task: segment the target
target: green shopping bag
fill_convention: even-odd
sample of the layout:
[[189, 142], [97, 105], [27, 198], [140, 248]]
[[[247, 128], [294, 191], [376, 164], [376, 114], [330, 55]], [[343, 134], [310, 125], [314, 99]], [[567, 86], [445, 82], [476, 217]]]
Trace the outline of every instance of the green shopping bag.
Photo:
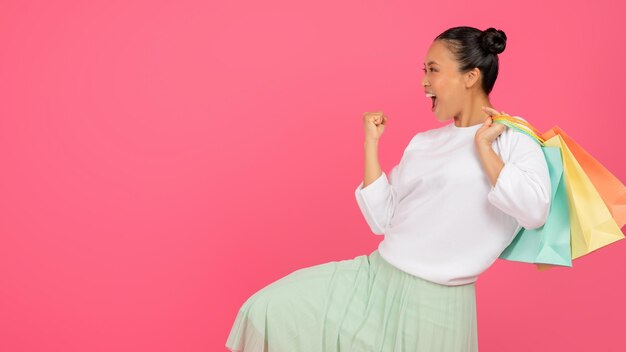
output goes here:
[[545, 147], [542, 140], [537, 138], [535, 134], [513, 122], [502, 117], [495, 117], [492, 122], [504, 124], [520, 132], [528, 135], [540, 145], [548, 166], [551, 184], [551, 204], [547, 221], [543, 226], [536, 229], [526, 229], [521, 227], [508, 247], [500, 254], [499, 258], [507, 260], [529, 263], [540, 263], [572, 267], [569, 208], [565, 182], [563, 163], [560, 147]]

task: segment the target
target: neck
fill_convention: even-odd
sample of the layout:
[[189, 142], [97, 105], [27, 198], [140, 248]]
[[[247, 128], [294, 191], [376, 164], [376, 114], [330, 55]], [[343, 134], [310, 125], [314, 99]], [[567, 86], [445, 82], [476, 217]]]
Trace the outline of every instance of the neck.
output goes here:
[[493, 108], [487, 96], [483, 95], [474, 99], [469, 99], [467, 104], [464, 106], [462, 111], [458, 114], [454, 116], [454, 122], [457, 127], [466, 127], [475, 125], [483, 123], [487, 117], [491, 116], [482, 110], [482, 106]]

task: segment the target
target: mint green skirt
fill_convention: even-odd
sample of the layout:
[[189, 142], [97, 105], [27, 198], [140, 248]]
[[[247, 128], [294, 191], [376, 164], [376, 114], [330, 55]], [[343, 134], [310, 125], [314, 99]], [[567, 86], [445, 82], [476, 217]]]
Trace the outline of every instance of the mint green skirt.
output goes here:
[[465, 352], [478, 350], [475, 290], [475, 283], [459, 286], [444, 286], [417, 277], [400, 270], [383, 259], [376, 248], [371, 254], [358, 256], [353, 259], [329, 262], [297, 270], [271, 283], [248, 298], [239, 309], [225, 345], [231, 351], [260, 352], [318, 352], [343, 351], [366, 352], [376, 351], [389, 352]]

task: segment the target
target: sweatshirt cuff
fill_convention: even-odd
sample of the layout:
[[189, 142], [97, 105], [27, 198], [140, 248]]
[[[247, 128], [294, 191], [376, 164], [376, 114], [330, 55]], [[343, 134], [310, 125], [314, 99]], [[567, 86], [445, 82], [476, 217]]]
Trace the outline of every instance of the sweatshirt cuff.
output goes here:
[[384, 171], [380, 176], [375, 180], [364, 188], [363, 187], [363, 180], [359, 185], [355, 191], [366, 198], [368, 203], [372, 203], [377, 204], [384, 201], [387, 196], [386, 190], [389, 185], [387, 177]]
[[381, 205], [386, 204], [386, 200], [389, 192], [388, 187], [390, 187], [385, 173], [383, 172], [377, 179], [364, 188], [363, 187], [363, 182], [361, 182], [355, 191], [356, 200], [360, 207], [365, 218], [373, 233], [380, 235], [384, 234], [384, 227], [377, 219], [381, 211]]

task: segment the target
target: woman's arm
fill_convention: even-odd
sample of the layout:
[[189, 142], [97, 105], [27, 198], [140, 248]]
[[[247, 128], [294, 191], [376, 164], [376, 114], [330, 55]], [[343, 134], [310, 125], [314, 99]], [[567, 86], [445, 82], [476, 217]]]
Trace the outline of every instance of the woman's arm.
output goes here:
[[[509, 131], [510, 129], [499, 123], [493, 124], [491, 116], [507, 114], [488, 107], [482, 107], [490, 116], [478, 130], [475, 137], [475, 142], [479, 157], [492, 185], [487, 197], [488, 201], [493, 205], [516, 219], [520, 225], [527, 229], [539, 228], [544, 225], [548, 218], [551, 202], [551, 182], [547, 162], [540, 146], [532, 137], [516, 130]], [[496, 139], [504, 137], [500, 142], [500, 151], [506, 150], [508, 154], [506, 163], [492, 150], [491, 146]], [[516, 117], [525, 121], [522, 117]]]
[[504, 167], [504, 163], [502, 160], [493, 149], [492, 146], [486, 143], [479, 143], [476, 147], [483, 167], [489, 178], [491, 185], [494, 186], [503, 167]]
[[[519, 224], [528, 230], [544, 226], [549, 213], [551, 198], [551, 184], [547, 162], [540, 146], [529, 136], [523, 133], [515, 131], [508, 131], [506, 138], [501, 143], [501, 147], [507, 150], [509, 155], [505, 164], [493, 151], [488, 151], [477, 145], [492, 185], [487, 197], [490, 203], [506, 213], [516, 218]], [[495, 183], [492, 181], [495, 175]]]
[[383, 235], [388, 227], [393, 216], [397, 203], [397, 192], [393, 183], [397, 175], [398, 165], [394, 166], [389, 173], [389, 179], [382, 170], [378, 158], [378, 140], [366, 140], [364, 145], [365, 149], [365, 174], [364, 179], [355, 191], [355, 196], [360, 209], [373, 233], [379, 235]]
[[364, 145], [364, 176], [363, 187], [367, 186], [381, 176], [382, 172], [381, 166], [378, 159], [378, 140], [370, 139], [366, 139]]

